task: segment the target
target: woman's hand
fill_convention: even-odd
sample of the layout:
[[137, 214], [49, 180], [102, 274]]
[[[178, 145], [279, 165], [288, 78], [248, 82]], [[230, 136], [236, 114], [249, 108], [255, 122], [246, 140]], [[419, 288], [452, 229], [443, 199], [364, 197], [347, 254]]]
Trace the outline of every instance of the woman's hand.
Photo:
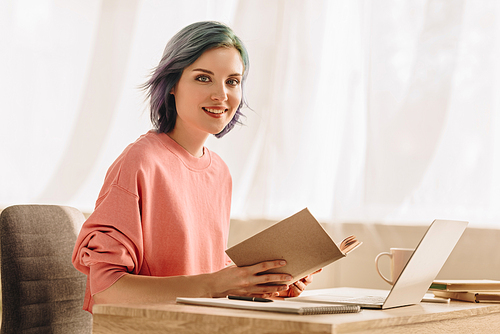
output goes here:
[[322, 269], [320, 269], [315, 272], [297, 281], [290, 285], [288, 289], [279, 293], [280, 298], [281, 297], [297, 297], [306, 289], [307, 285], [311, 283], [313, 279], [313, 275], [322, 271]]
[[251, 296], [266, 298], [277, 296], [280, 292], [288, 290], [288, 284], [284, 284], [283, 282], [291, 283], [292, 277], [287, 274], [262, 274], [268, 270], [282, 267], [286, 265], [286, 261], [280, 260], [275, 261], [268, 261], [245, 267], [230, 266], [212, 274], [212, 292], [212, 297], [224, 297], [228, 295]]

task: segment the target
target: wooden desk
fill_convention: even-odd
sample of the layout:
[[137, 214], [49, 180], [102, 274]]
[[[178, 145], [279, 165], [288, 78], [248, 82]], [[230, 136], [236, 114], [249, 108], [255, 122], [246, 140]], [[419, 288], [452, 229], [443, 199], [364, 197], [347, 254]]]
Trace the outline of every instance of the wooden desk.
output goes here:
[[106, 333], [195, 333], [200, 334], [219, 333], [295, 333], [401, 333], [496, 333], [500, 331], [500, 303], [492, 304], [457, 302], [453, 301], [449, 304], [427, 303], [385, 310], [371, 310], [363, 309], [360, 313], [348, 314], [320, 315], [303, 316], [265, 312], [228, 309], [212, 307], [181, 305], [170, 303], [151, 305], [95, 305], [93, 310], [94, 314], [93, 334]]

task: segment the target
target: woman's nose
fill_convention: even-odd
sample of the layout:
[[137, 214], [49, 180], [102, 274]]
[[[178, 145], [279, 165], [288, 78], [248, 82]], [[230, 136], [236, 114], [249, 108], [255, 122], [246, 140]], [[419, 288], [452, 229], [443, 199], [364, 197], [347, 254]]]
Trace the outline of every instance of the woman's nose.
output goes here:
[[227, 93], [226, 88], [222, 85], [214, 85], [214, 88], [211, 95], [211, 99], [215, 101], [226, 101], [227, 99]]

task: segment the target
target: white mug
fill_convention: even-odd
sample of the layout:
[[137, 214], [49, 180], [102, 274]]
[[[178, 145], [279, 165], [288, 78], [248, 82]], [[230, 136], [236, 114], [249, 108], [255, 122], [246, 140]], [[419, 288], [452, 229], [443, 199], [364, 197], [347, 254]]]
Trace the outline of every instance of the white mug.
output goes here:
[[[401, 273], [406, 264], [413, 253], [415, 249], [401, 248], [390, 248], [390, 252], [383, 252], [377, 255], [375, 259], [375, 264], [377, 272], [381, 277], [383, 279], [389, 284], [393, 285]], [[389, 256], [391, 260], [390, 265], [390, 279], [386, 278], [379, 270], [378, 260], [385, 255]]]

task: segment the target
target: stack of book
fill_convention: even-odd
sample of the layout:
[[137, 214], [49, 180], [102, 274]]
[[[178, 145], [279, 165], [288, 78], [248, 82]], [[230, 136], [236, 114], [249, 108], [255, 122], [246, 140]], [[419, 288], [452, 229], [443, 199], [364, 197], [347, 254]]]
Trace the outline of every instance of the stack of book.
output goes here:
[[500, 302], [500, 281], [483, 279], [481, 280], [435, 280], [432, 284], [429, 290], [437, 297], [444, 298], [449, 298], [455, 300], [474, 302], [478, 303], [481, 302], [485, 303]]

